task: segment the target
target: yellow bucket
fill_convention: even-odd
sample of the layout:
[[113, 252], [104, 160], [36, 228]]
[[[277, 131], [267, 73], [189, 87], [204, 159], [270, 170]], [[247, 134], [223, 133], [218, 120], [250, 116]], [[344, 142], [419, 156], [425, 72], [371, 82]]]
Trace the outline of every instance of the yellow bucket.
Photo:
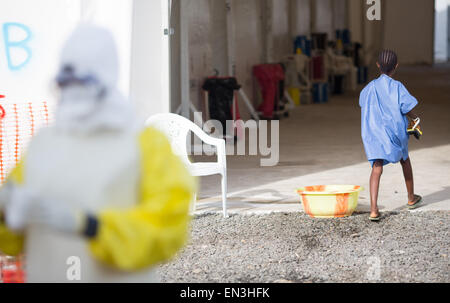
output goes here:
[[351, 216], [356, 209], [358, 204], [359, 194], [363, 189], [361, 186], [353, 185], [320, 185], [316, 186], [309, 186], [301, 188], [297, 191], [301, 198], [305, 212], [310, 216], [314, 218], [339, 218]]
[[294, 102], [296, 106], [300, 106], [301, 104], [301, 93], [299, 88], [289, 88], [287, 89], [290, 96]]

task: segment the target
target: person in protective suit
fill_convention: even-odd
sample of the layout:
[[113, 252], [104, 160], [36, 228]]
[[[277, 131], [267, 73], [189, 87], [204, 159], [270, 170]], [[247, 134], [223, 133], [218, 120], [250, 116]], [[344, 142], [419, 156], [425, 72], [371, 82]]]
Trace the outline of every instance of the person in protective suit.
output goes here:
[[28, 282], [70, 282], [71, 261], [75, 256], [80, 261], [79, 282], [158, 282], [155, 265], [172, 258], [186, 242], [189, 220], [189, 205], [196, 189], [196, 180], [188, 172], [181, 160], [172, 152], [170, 144], [164, 135], [155, 129], [140, 127], [130, 104], [116, 89], [118, 77], [118, 60], [114, 40], [107, 30], [89, 25], [81, 25], [72, 34], [63, 48], [60, 69], [57, 81], [61, 92], [53, 126], [41, 130], [32, 140], [20, 164], [13, 170], [4, 186], [0, 189], [0, 251], [10, 255], [25, 253]]

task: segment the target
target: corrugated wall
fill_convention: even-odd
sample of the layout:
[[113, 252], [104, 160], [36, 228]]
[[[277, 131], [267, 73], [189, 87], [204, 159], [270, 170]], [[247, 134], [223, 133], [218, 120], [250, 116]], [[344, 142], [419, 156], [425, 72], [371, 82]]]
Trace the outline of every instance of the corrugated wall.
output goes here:
[[390, 48], [396, 50], [399, 56], [399, 62], [402, 64], [419, 64], [424, 63], [429, 64], [433, 64], [434, 24], [434, 0], [381, 0], [381, 21], [369, 21], [366, 16], [369, 7], [364, 1], [350, 0], [348, 3], [348, 16], [349, 26], [354, 41], [362, 42], [365, 50], [367, 64], [373, 67], [375, 64], [377, 53], [384, 48]]
[[[257, 108], [258, 102], [253, 94], [252, 67], [257, 64], [272, 62], [278, 62], [286, 55], [292, 52], [293, 37], [302, 34], [309, 34], [311, 23], [311, 6], [312, 0], [231, 0], [234, 34], [234, 49], [236, 68], [236, 77]], [[178, 1], [189, 1], [187, 13], [189, 20], [189, 45], [190, 97], [192, 102], [199, 110], [203, 110], [203, 98], [201, 87], [204, 80], [207, 76], [212, 75], [216, 68], [222, 76], [228, 75], [228, 52], [226, 20], [227, 16], [225, 0], [174, 0], [174, 26], [179, 33], [179, 25], [176, 21]], [[335, 26], [346, 24], [345, 9], [339, 6], [345, 5], [346, 0], [317, 0], [317, 17], [316, 27], [327, 32], [333, 37]], [[176, 109], [180, 103], [179, 66], [173, 66], [179, 63], [179, 38], [176, 34], [172, 39], [172, 78], [174, 78], [172, 85], [172, 110]], [[248, 111], [243, 102], [239, 103], [243, 119], [250, 118]], [[337, 1], [333, 7], [332, 1]], [[336, 15], [333, 19], [333, 10]]]
[[[235, 39], [236, 71], [236, 76], [243, 88], [253, 101], [252, 69], [253, 66], [263, 62], [263, 50], [264, 46], [262, 16], [264, 4], [262, 0], [233, 0], [233, 12], [235, 23]], [[241, 101], [239, 104], [241, 112], [244, 118], [249, 118], [249, 114]]]

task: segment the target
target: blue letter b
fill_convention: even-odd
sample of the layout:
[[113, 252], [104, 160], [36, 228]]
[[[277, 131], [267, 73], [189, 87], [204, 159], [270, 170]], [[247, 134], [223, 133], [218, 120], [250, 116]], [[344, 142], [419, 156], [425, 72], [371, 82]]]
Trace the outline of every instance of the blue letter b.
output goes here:
[[[8, 64], [9, 69], [15, 71], [13, 70], [18, 70], [22, 68], [30, 61], [32, 54], [31, 49], [27, 45], [27, 44], [31, 38], [31, 32], [28, 27], [22, 24], [18, 23], [5, 23], [3, 26], [3, 33], [5, 48], [6, 56]], [[13, 48], [21, 48], [26, 52], [27, 56], [25, 60], [20, 63], [15, 65], [12, 61], [11, 50]], [[10, 36], [10, 28], [14, 27], [19, 28], [25, 32], [26, 36], [23, 40], [19, 41], [11, 41]]]

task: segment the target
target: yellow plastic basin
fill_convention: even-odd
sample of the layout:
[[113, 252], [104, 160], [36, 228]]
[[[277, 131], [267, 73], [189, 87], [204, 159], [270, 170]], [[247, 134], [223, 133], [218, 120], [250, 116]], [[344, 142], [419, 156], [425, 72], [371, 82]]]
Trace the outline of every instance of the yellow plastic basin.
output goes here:
[[359, 193], [363, 189], [361, 186], [353, 185], [320, 185], [316, 186], [309, 186], [301, 188], [297, 191], [301, 198], [305, 212], [310, 216], [314, 218], [339, 218], [351, 216], [356, 209], [358, 204]]

